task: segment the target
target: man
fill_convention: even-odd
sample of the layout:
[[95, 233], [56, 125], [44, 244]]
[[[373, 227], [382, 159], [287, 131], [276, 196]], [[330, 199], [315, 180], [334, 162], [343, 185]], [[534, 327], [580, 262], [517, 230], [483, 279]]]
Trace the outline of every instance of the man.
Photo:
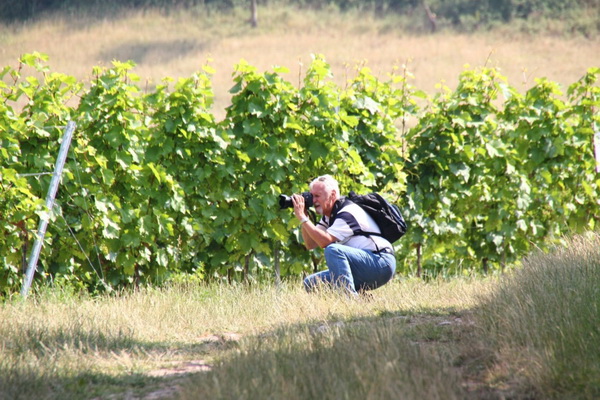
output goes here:
[[343, 288], [353, 295], [366, 290], [372, 290], [385, 284], [393, 277], [396, 265], [392, 244], [382, 237], [377, 235], [366, 236], [359, 234], [360, 231], [369, 232], [381, 232], [373, 219], [359, 206], [340, 196], [338, 183], [330, 174], [316, 178], [310, 185], [310, 192], [313, 198], [313, 205], [317, 213], [323, 216], [316, 226], [308, 219], [304, 196], [293, 194], [294, 215], [300, 220], [302, 237], [308, 250], [323, 247], [328, 270], [311, 275], [304, 280], [306, 291], [313, 291], [321, 282]]

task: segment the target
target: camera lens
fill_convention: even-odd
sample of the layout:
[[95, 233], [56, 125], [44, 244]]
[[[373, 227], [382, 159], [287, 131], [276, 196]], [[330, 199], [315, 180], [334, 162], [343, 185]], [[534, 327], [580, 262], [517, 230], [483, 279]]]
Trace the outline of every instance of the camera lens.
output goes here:
[[[293, 208], [293, 203], [291, 197], [291, 196], [280, 194], [279, 197], [279, 201], [280, 209], [291, 208]], [[313, 197], [311, 193], [309, 192], [304, 192], [300, 194], [304, 198], [305, 202], [305, 207], [312, 207], [313, 205]]]
[[282, 193], [279, 197], [279, 201], [280, 209], [291, 208], [293, 207], [293, 205], [291, 197], [283, 194]]

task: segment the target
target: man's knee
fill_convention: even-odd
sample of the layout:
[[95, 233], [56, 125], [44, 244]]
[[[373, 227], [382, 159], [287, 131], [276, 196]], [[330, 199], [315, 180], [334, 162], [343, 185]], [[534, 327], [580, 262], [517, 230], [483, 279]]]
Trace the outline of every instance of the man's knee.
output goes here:
[[326, 260], [331, 257], [334, 256], [338, 256], [343, 253], [342, 250], [342, 246], [338, 244], [331, 244], [324, 248], [324, 255], [326, 259]]
[[308, 292], [312, 292], [316, 290], [320, 286], [327, 283], [327, 277], [325, 274], [321, 273], [318, 273], [310, 275], [309, 276], [305, 278], [303, 282], [305, 290]]

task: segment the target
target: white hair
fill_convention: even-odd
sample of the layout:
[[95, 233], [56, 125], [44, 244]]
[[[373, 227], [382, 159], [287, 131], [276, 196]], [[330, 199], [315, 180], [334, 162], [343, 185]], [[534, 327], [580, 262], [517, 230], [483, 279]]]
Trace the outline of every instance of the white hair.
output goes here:
[[341, 195], [340, 194], [339, 185], [336, 179], [334, 178], [330, 175], [323, 175], [316, 178], [310, 183], [309, 187], [312, 191], [312, 189], [315, 183], [320, 182], [324, 184], [326, 191], [335, 191], [337, 196]]

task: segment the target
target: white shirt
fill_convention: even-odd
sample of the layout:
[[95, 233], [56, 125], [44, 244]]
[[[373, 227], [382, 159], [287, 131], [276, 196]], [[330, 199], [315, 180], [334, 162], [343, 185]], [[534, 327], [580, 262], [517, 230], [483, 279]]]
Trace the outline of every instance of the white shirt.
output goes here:
[[359, 230], [369, 232], [380, 233], [380, 229], [376, 223], [361, 207], [354, 203], [350, 203], [339, 210], [333, 224], [329, 225], [330, 218], [323, 216], [318, 225], [326, 229], [328, 233], [338, 239], [338, 243], [356, 248], [375, 251], [387, 248], [393, 249], [391, 243], [381, 236], [375, 235], [366, 236], [355, 234]]

